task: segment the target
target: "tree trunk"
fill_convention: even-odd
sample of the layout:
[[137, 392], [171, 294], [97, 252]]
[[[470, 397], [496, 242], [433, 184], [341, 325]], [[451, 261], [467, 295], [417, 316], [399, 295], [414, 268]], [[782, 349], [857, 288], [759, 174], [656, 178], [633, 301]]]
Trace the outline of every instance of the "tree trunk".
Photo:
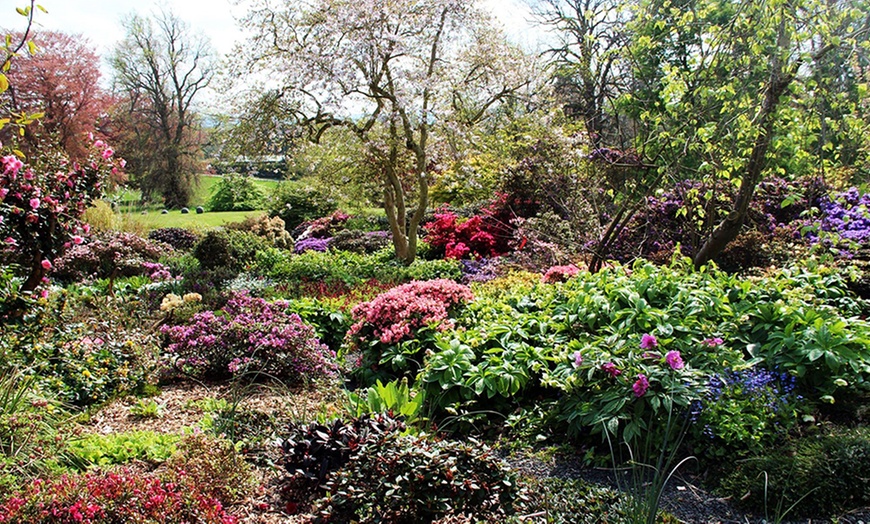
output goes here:
[[781, 67], [775, 67], [765, 93], [763, 103], [757, 118], [759, 128], [741, 184], [730, 213], [715, 229], [694, 257], [693, 264], [698, 269], [719, 255], [729, 243], [738, 236], [747, 214], [756, 188], [761, 179], [767, 151], [772, 140], [774, 117], [779, 104], [779, 100], [793, 79], [794, 75], [782, 73]]

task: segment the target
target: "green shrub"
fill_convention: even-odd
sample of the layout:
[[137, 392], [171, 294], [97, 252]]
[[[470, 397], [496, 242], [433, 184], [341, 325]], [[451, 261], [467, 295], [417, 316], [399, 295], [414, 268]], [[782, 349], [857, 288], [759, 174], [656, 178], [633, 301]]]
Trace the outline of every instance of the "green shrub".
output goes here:
[[285, 283], [304, 282], [322, 282], [326, 284], [340, 283], [352, 287], [373, 279], [383, 282], [399, 283], [414, 280], [430, 280], [438, 278], [457, 280], [461, 279], [461, 270], [458, 261], [429, 261], [417, 260], [409, 266], [403, 265], [393, 257], [391, 250], [383, 250], [372, 254], [365, 255], [344, 251], [323, 252], [309, 251], [296, 255], [271, 251], [261, 254], [258, 258], [257, 269], [276, 281]]
[[346, 464], [327, 483], [328, 495], [316, 503], [320, 518], [329, 522], [412, 522], [429, 523], [449, 515], [465, 515], [476, 521], [488, 518], [502, 518], [515, 512], [514, 504], [519, 494], [517, 480], [491, 449], [479, 442], [431, 441], [422, 437], [402, 436], [393, 433], [364, 442]]
[[246, 265], [254, 262], [257, 252], [264, 249], [268, 246], [265, 240], [252, 233], [241, 231], [215, 229], [208, 232], [195, 246], [193, 254], [199, 262], [200, 268], [208, 270], [219, 268], [225, 268], [240, 270]]
[[[610, 488], [593, 485], [581, 480], [565, 480], [557, 478], [545, 478], [547, 479], [529, 481], [524, 492], [529, 499], [524, 508], [524, 513], [539, 515], [547, 523], [555, 523], [590, 524], [631, 522], [628, 518], [627, 495]], [[668, 523], [679, 522], [676, 518], [662, 511], [657, 522]], [[509, 519], [507, 523], [522, 522], [522, 520]]]
[[183, 484], [186, 478], [195, 479], [198, 489], [206, 495], [228, 503], [239, 502], [255, 487], [255, 481], [251, 467], [236, 450], [232, 442], [201, 434], [187, 435], [177, 443], [177, 451], [167, 463], [170, 473], [167, 478]]
[[277, 248], [293, 250], [293, 240], [290, 234], [285, 228], [284, 221], [278, 217], [270, 217], [266, 215], [259, 215], [246, 218], [244, 221], [227, 224], [227, 229], [241, 231], [249, 232], [264, 239], [269, 244]]
[[130, 432], [103, 435], [93, 434], [86, 435], [82, 438], [69, 441], [68, 448], [69, 457], [65, 460], [69, 465], [82, 469], [94, 466], [102, 467], [128, 464], [133, 461], [145, 461], [155, 463], [162, 463], [169, 459], [176, 451], [176, 445], [181, 437], [175, 435], [158, 433], [151, 431], [134, 431]]
[[207, 205], [209, 210], [217, 212], [226, 211], [248, 211], [262, 209], [264, 197], [251, 177], [232, 173], [221, 176], [215, 187]]
[[279, 217], [283, 220], [288, 231], [291, 231], [304, 221], [313, 219], [327, 215], [335, 209], [335, 202], [328, 198], [321, 192], [314, 188], [300, 185], [294, 182], [287, 181], [279, 184], [272, 196], [268, 211], [270, 216]]
[[313, 327], [316, 335], [324, 344], [334, 351], [338, 351], [351, 324], [351, 317], [338, 308], [330, 305], [329, 303], [312, 298], [300, 298], [289, 302], [287, 310], [300, 316], [305, 323]]
[[733, 471], [722, 480], [722, 490], [757, 512], [780, 506], [783, 510], [795, 504], [788, 517], [831, 517], [853, 509], [870, 505], [870, 428], [863, 427], [850, 430], [843, 430], [827, 435], [800, 438], [784, 448], [777, 450], [767, 450], [759, 457], [732, 464]]

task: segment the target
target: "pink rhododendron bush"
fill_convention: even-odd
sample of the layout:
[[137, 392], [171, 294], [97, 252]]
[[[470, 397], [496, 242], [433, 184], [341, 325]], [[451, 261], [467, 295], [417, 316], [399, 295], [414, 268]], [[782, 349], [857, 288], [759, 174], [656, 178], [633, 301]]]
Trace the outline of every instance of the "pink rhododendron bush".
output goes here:
[[101, 195], [108, 177], [124, 166], [124, 160], [115, 160], [113, 150], [98, 139], [92, 146], [90, 159], [82, 163], [71, 162], [64, 158], [43, 158], [33, 165], [27, 164], [14, 155], [3, 156], [0, 160], [0, 241], [2, 248], [0, 259], [5, 264], [13, 263], [21, 266], [26, 278], [21, 291], [34, 291], [53, 267], [53, 260], [71, 246], [82, 243], [83, 235], [88, 233], [90, 227], [79, 220], [91, 201]]
[[[457, 307], [474, 299], [470, 287], [445, 279], [437, 279], [429, 281], [415, 281], [395, 287], [370, 301], [359, 304], [352, 311], [354, 323], [348, 332], [346, 342], [353, 355], [351, 365], [358, 368], [374, 370], [381, 364], [384, 353], [399, 345], [416, 341], [422, 332], [432, 328], [436, 331], [444, 331], [454, 327], [450, 315]], [[392, 359], [394, 367], [402, 368], [409, 358], [419, 357], [420, 347], [411, 347], [406, 350], [413, 355]]]

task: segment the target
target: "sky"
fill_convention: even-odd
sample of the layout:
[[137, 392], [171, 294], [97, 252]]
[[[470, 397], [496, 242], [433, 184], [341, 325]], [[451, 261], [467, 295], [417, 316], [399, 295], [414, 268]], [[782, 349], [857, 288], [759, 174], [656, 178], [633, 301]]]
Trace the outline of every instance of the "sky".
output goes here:
[[[159, 12], [161, 8], [168, 8], [181, 19], [190, 24], [195, 31], [201, 31], [209, 37], [214, 48], [221, 54], [228, 53], [241, 34], [234, 19], [244, 13], [244, 5], [235, 5], [234, 0], [37, 0], [49, 13], [36, 12], [35, 23], [37, 27], [84, 35], [94, 44], [99, 55], [105, 57], [116, 43], [124, 36], [121, 20], [133, 13], [148, 15]], [[521, 0], [482, 0], [482, 5], [492, 11], [511, 39], [521, 45], [531, 48], [535, 46], [535, 33], [529, 22], [529, 10]], [[13, 8], [28, 5], [27, 0], [0, 0], [0, 29], [20, 29], [24, 20], [16, 16]]]
[[[205, 34], [216, 51], [222, 56], [231, 52], [235, 43], [243, 38], [236, 20], [244, 14], [244, 0], [37, 0], [49, 13], [37, 11], [34, 20], [34, 28], [84, 35], [94, 46], [95, 51], [101, 58], [102, 86], [107, 89], [111, 87], [111, 70], [107, 58], [113, 48], [124, 36], [122, 21], [134, 13], [147, 16], [159, 13], [163, 9], [168, 9], [198, 32]], [[482, 7], [492, 12], [497, 22], [501, 24], [509, 39], [528, 50], [539, 49], [542, 32], [531, 23], [531, 14], [524, 0], [480, 0]], [[28, 0], [0, 0], [0, 29], [0, 33], [24, 29], [25, 19], [15, 14], [15, 8], [29, 5]], [[222, 98], [213, 88], [217, 83], [202, 92], [197, 105], [207, 112], [223, 107]]]

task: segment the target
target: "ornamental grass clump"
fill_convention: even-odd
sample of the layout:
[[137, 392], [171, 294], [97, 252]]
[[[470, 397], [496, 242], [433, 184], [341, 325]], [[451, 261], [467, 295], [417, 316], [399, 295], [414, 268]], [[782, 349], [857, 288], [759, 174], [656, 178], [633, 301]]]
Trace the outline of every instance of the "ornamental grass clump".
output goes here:
[[232, 296], [222, 310], [196, 313], [187, 325], [165, 326], [161, 330], [168, 338], [167, 353], [176, 368], [200, 378], [219, 379], [246, 374], [262, 374], [293, 382], [333, 376], [335, 372], [334, 353], [317, 339], [312, 327], [304, 323], [298, 315], [286, 313], [289, 303], [285, 301], [271, 302], [242, 293]]

